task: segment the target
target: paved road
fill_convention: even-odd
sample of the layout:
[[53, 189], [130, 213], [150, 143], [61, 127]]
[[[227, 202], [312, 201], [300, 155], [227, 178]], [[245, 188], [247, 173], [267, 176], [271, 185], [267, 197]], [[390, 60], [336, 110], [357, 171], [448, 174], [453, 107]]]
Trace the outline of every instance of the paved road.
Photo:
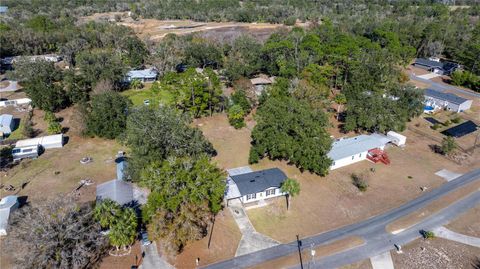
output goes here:
[[[394, 248], [394, 244], [404, 244], [420, 237], [419, 230], [423, 229], [430, 230], [446, 223], [460, 214], [480, 203], [480, 190], [453, 204], [409, 229], [395, 235], [385, 232], [385, 225], [399, 218], [422, 208], [441, 197], [467, 184], [480, 179], [480, 169], [476, 169], [453, 180], [399, 207], [388, 212], [354, 224], [321, 234], [302, 239], [302, 248], [310, 248], [310, 244], [321, 245], [347, 237], [354, 236], [362, 236], [366, 242], [364, 245], [330, 256], [315, 261], [314, 268], [334, 268], [359, 261], [385, 252]], [[245, 268], [270, 260], [298, 252], [296, 241], [289, 243], [280, 245], [207, 266], [206, 268], [212, 269], [229, 268]]]
[[480, 94], [465, 90], [456, 87], [441, 83], [436, 82], [410, 74], [410, 79], [418, 81], [424, 83], [430, 84], [430, 88], [439, 91], [443, 92], [449, 90], [454, 91], [458, 93], [467, 95], [473, 97], [480, 98]]

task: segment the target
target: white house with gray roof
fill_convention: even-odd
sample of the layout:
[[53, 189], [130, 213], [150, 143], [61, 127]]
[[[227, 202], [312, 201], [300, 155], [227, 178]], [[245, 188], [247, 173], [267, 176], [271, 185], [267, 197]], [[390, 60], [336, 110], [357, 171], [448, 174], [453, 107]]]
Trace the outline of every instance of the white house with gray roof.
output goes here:
[[426, 89], [424, 93], [425, 103], [426, 106], [430, 106], [436, 109], [445, 109], [451, 111], [457, 112], [462, 112], [466, 110], [470, 109], [473, 101], [468, 99], [466, 99], [451, 93], [446, 93], [438, 91], [431, 89]]
[[287, 194], [280, 190], [282, 183], [288, 178], [279, 168], [274, 168], [253, 172], [250, 167], [241, 167], [228, 170], [227, 187], [225, 196], [226, 200], [239, 199], [244, 204], [285, 195]]
[[145, 82], [152, 82], [156, 80], [158, 76], [158, 71], [154, 68], [147, 68], [149, 69], [137, 70], [132, 70], [127, 73], [126, 78], [125, 78], [127, 82], [131, 82], [134, 80], [138, 80], [144, 83]]
[[327, 156], [333, 161], [330, 169], [332, 170], [355, 163], [361, 161], [366, 160], [370, 151], [377, 149], [383, 150], [388, 143], [392, 142], [392, 139], [386, 136], [378, 134], [372, 134], [370, 135], [361, 135], [349, 138], [345, 138], [337, 140], [332, 143], [332, 147]]
[[13, 119], [13, 115], [7, 114], [3, 114], [1, 115], [0, 116], [0, 137], [3, 133], [4, 137], [5, 135], [9, 135], [13, 130], [15, 127], [15, 123]]

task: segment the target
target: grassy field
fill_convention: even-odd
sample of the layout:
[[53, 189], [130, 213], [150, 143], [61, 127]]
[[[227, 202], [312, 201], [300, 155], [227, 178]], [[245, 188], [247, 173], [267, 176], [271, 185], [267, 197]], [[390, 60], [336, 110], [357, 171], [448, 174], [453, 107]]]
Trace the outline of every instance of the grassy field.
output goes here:
[[174, 99], [172, 93], [165, 90], [160, 90], [157, 94], [150, 90], [150, 85], [146, 85], [143, 89], [138, 90], [132, 89], [122, 92], [122, 96], [123, 95], [129, 98], [132, 102], [134, 106], [140, 106], [144, 105], [144, 100], [150, 100], [150, 106], [158, 106], [162, 104], [166, 105], [174, 102]]

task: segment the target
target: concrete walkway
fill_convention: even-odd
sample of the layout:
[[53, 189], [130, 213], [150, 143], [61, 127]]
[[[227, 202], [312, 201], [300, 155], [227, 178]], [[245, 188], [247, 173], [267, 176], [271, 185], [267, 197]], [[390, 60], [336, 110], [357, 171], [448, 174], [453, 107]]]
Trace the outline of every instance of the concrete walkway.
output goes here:
[[480, 238], [469, 236], [454, 232], [444, 227], [439, 227], [435, 229], [433, 229], [433, 233], [434, 231], [436, 237], [438, 237], [461, 243], [472, 246], [480, 248]]
[[264, 235], [257, 232], [251, 223], [240, 201], [236, 200], [230, 200], [229, 208], [242, 234], [242, 237], [238, 246], [235, 256], [239, 256], [275, 246], [280, 243]]
[[385, 252], [376, 256], [370, 258], [371, 264], [373, 269], [394, 269], [394, 267], [392, 259], [390, 253], [390, 251], [386, 251], [388, 252]]
[[174, 267], [168, 263], [163, 259], [162, 259], [157, 250], [157, 247], [156, 242], [152, 242], [150, 245], [141, 247], [143, 252], [145, 253], [145, 257], [143, 259], [142, 264], [138, 267], [141, 269], [175, 269], [175, 267]]

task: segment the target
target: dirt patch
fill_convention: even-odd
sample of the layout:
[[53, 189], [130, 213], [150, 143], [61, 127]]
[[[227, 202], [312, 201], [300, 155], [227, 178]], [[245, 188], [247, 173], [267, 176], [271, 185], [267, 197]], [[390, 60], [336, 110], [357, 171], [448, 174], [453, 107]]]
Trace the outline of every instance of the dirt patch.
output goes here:
[[110, 256], [106, 256], [102, 261], [99, 267], [99, 269], [130, 269], [132, 265], [139, 265], [141, 262], [142, 257], [141, 256], [141, 249], [140, 242], [136, 241], [134, 245], [132, 246], [132, 250], [130, 254], [126, 256], [118, 257]]
[[[328, 256], [350, 249], [360, 246], [364, 244], [364, 240], [359, 237], [349, 237], [343, 239], [332, 242], [322, 246], [308, 248], [302, 251], [301, 254], [302, 260], [304, 265], [311, 263], [313, 264], [311, 253], [311, 250], [315, 250], [315, 259], [317, 259]], [[289, 268], [295, 265], [300, 264], [300, 257], [298, 251], [296, 253], [273, 260], [262, 263], [250, 268], [254, 269], [269, 268]]]
[[391, 233], [397, 233], [400, 231], [407, 229], [412, 226], [426, 218], [436, 213], [455, 202], [460, 200], [477, 191], [480, 187], [480, 181], [475, 181], [464, 186], [442, 197], [420, 210], [400, 218], [386, 226], [386, 230]]
[[[228, 209], [225, 209], [217, 215], [212, 233], [212, 227], [209, 227], [209, 232], [207, 236], [201, 240], [188, 244], [182, 253], [174, 257], [172, 256], [168, 258], [168, 261], [177, 268], [195, 268], [195, 262], [196, 258], [200, 258], [200, 266], [210, 264], [224, 260], [229, 259], [234, 257], [241, 238], [241, 233], [236, 224]], [[207, 246], [211, 235], [210, 249]]]
[[211, 117], [199, 119], [194, 122], [197, 127], [201, 129], [204, 134], [213, 145], [217, 152], [217, 155], [214, 159], [222, 169], [228, 169], [248, 165], [248, 159], [250, 147], [250, 134], [254, 123], [251, 121], [247, 121], [247, 127], [237, 130], [231, 126], [228, 122], [227, 116], [224, 114], [217, 114]]
[[457, 218], [445, 226], [449, 229], [462, 234], [476, 237], [480, 237], [480, 205], [473, 208], [462, 214]]
[[392, 258], [396, 269], [409, 269], [413, 268], [424, 269], [435, 269], [439, 268], [446, 269], [469, 268], [478, 268], [473, 265], [479, 266], [480, 260], [480, 256], [477, 248], [444, 239], [436, 238], [435, 239], [425, 240], [422, 239], [416, 240], [402, 248], [403, 251], [402, 255], [392, 251]]
[[372, 267], [371, 263], [369, 259], [365, 260], [355, 263], [341, 267], [339, 268], [342, 269], [372, 269]]

